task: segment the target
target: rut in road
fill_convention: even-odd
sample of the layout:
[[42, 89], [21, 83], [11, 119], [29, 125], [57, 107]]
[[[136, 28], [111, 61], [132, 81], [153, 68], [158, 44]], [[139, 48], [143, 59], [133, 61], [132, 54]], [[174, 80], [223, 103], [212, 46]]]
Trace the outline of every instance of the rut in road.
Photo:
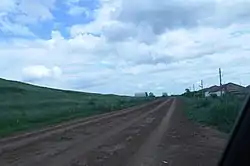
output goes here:
[[95, 116], [81, 120], [72, 121], [67, 123], [65, 123], [55, 126], [50, 127], [45, 129], [39, 130], [35, 132], [27, 133], [19, 135], [4, 139], [0, 139], [0, 155], [5, 151], [16, 149], [34, 142], [38, 141], [56, 134], [61, 134], [65, 132], [66, 131], [77, 128], [83, 126], [89, 125], [96, 122], [101, 122], [101, 121], [109, 118], [123, 116], [135, 110], [140, 110], [146, 107], [151, 108], [153, 104], [159, 103], [161, 101], [157, 100], [155, 101], [150, 103], [125, 109], [118, 112], [113, 112]]
[[92, 165], [99, 166], [103, 165], [120, 166], [127, 165], [127, 163], [138, 151], [145, 143], [145, 141], [148, 137], [156, 128], [161, 122], [161, 121], [168, 111], [168, 109], [172, 103], [172, 100], [168, 100], [155, 108], [151, 112], [135, 122], [135, 123], [118, 134], [115, 135], [101, 145], [87, 153], [85, 156], [83, 155], [76, 158], [75, 163], [82, 165]]
[[111, 116], [103, 115], [83, 123], [78, 124], [77, 127], [68, 127], [71, 129], [48, 136], [25, 146], [20, 146], [16, 149], [13, 148], [6, 151], [1, 154], [0, 163], [1, 166], [97, 166], [182, 166], [192, 166], [196, 165], [209, 166], [215, 166], [223, 149], [225, 143], [225, 139], [224, 135], [208, 128], [204, 128], [189, 121], [183, 112], [182, 102], [179, 99], [173, 98], [166, 99], [161, 99], [131, 110], [112, 114]]

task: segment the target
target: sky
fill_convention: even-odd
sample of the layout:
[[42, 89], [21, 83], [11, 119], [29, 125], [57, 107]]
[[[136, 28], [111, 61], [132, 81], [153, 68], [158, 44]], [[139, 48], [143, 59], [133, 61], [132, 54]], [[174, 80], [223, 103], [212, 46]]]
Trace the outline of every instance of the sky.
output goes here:
[[171, 94], [179, 94], [194, 85], [197, 90], [201, 79], [206, 87], [219, 83], [218, 68], [222, 68], [223, 83], [232, 82], [243, 85], [250, 85], [250, 0], [132, 0], [2, 0], [0, 4], [0, 78], [16, 80], [43, 86], [64, 89], [91, 92], [132, 95], [136, 92], [152, 92], [158, 95], [164, 92]]

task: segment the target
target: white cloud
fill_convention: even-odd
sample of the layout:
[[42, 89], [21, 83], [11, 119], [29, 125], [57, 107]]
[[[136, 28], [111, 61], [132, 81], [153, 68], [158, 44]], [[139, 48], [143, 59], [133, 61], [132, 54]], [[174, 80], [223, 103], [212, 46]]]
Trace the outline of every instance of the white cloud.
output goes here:
[[[82, 0], [66, 0], [65, 3], [67, 5], [68, 9], [67, 13], [72, 16], [81, 16], [87, 18], [88, 18], [92, 17], [92, 13], [88, 7], [86, 6], [81, 5], [80, 2], [82, 2]], [[83, 0], [83, 2], [85, 1], [86, 3], [86, 0]], [[91, 1], [88, 2], [91, 3]]]
[[101, 7], [97, 10], [94, 10], [93, 16], [95, 20], [94, 21], [87, 24], [81, 25], [76, 25], [72, 26], [70, 32], [72, 36], [75, 36], [77, 34], [89, 32], [87, 33], [101, 34], [104, 27], [104, 26], [108, 26], [114, 22], [116, 22], [117, 21], [112, 19], [113, 15], [114, 13], [115, 15], [116, 8], [118, 8], [120, 4], [120, 1], [118, 0], [117, 1], [113, 0], [101, 0], [100, 3], [101, 3]]
[[147, 24], [151, 26], [156, 34], [163, 33], [166, 29], [185, 28], [190, 28], [201, 25], [213, 26], [227, 26], [233, 23], [238, 22], [240, 23], [245, 22], [249, 22], [250, 10], [250, 2], [247, 0], [237, 0], [233, 1], [219, 0], [203, 0], [199, 1], [193, 0], [184, 1], [180, 0], [169, 0], [171, 1], [160, 0], [156, 1], [152, 0], [143, 1], [145, 0], [130, 1], [122, 0], [122, 5], [116, 13], [117, 17], [115, 18], [123, 22], [133, 23], [137, 25], [141, 23]]
[[4, 3], [1, 3], [0, 10], [0, 12], [7, 14], [12, 14], [13, 16], [11, 19], [16, 21], [20, 23], [36, 23], [39, 21], [47, 20], [49, 19], [53, 19], [53, 14], [52, 16], [51, 10], [54, 9], [54, 4], [56, 0], [33, 1], [31, 0], [23, 0], [19, 1], [15, 0], [9, 0], [8, 2], [4, 0]]
[[36, 1], [28, 0], [22, 0], [19, 5], [16, 6], [17, 11], [20, 11], [17, 13], [17, 17], [16, 19], [18, 22], [26, 24], [27, 23], [36, 23], [40, 21], [48, 20], [53, 19], [53, 15], [52, 15], [51, 11], [54, 7], [55, 0]]
[[29, 29], [29, 28], [23, 25], [11, 22], [10, 22], [7, 20], [3, 18], [1, 19], [0, 20], [0, 29], [3, 33], [8, 34], [14, 35], [27, 36], [35, 36]]
[[48, 68], [42, 65], [37, 65], [33, 66], [24, 67], [22, 71], [24, 79], [28, 81], [38, 80], [50, 78], [59, 78], [62, 74], [62, 72], [60, 68], [56, 66], [52, 67], [53, 68]]
[[10, 0], [2, 0], [0, 4], [0, 11], [3, 12], [9, 11], [13, 10], [15, 6], [15, 2]]
[[0, 11], [0, 27], [1, 31], [5, 33], [6, 32], [10, 34], [16, 35], [27, 36], [34, 36], [27, 25], [33, 24], [37, 24], [42, 21], [51, 20], [54, 18], [51, 11], [54, 9], [54, 4], [56, 0], [32, 1], [34, 0], [5, 0], [2, 2], [1, 0]]
[[[243, 7], [248, 2], [241, 0], [225, 4], [225, 0], [219, 1], [210, 1], [204, 0], [199, 2], [192, 0], [185, 2], [177, 0], [169, 1], [145, 1], [101, 0], [100, 8], [93, 12], [94, 21], [87, 24], [71, 26], [70, 37], [66, 38], [59, 31], [52, 31], [50, 40], [21, 40], [14, 39], [10, 41], [0, 43], [0, 63], [1, 69], [0, 76], [22, 80], [29, 78], [39, 84], [63, 88], [105, 93], [133, 94], [138, 91], [152, 91], [159, 95], [161, 92], [180, 93], [200, 80], [204, 80], [206, 86], [218, 83], [218, 68], [222, 67], [224, 75], [223, 80], [246, 84], [250, 84], [250, 80], [247, 76], [249, 70], [250, 54], [250, 22], [240, 16], [248, 16], [248, 10]], [[236, 7], [237, 11], [230, 12], [227, 5]], [[17, 62], [11, 68], [9, 63], [13, 61]]]

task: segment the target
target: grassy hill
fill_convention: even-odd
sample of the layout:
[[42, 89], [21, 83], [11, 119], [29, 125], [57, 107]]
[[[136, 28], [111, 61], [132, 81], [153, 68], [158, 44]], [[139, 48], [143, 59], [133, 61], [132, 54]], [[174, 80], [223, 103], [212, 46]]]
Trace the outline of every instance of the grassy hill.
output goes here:
[[41, 87], [19, 82], [0, 79], [0, 137], [5, 136], [17, 131], [29, 130], [42, 127], [48, 125], [53, 124], [72, 119], [81, 117], [85, 117], [93, 115], [112, 111], [117, 110], [128, 107], [145, 102], [148, 99], [113, 95], [106, 95], [90, 93], [79, 92], [60, 90], [53, 89], [49, 88]]

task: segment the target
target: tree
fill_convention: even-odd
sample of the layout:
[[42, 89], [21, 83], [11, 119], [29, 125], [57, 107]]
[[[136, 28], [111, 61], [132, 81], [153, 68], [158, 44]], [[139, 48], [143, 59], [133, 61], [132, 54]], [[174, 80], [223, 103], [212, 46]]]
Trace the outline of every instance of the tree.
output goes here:
[[211, 94], [210, 96], [213, 98], [217, 98], [219, 96], [216, 94]]
[[185, 89], [186, 93], [190, 93], [190, 89], [186, 88], [188, 89]]
[[186, 88], [188, 89], [185, 89], [185, 94], [184, 92], [183, 96], [192, 97], [192, 91], [191, 93], [190, 89]]
[[169, 95], [165, 92], [163, 92], [162, 95], [162, 97], [167, 97]]
[[155, 96], [151, 91], [149, 94], [149, 97], [155, 97]]

